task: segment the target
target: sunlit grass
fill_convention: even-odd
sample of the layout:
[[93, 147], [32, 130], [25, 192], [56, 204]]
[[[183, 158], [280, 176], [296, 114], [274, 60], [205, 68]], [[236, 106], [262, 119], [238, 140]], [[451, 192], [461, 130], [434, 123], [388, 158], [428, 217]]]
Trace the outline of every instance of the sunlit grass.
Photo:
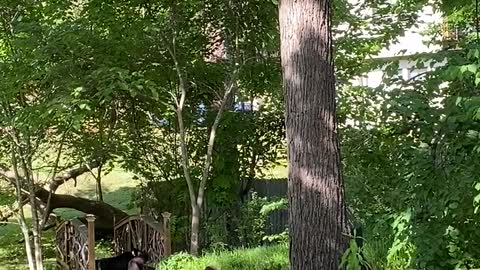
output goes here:
[[288, 246], [285, 244], [278, 244], [280, 245], [266, 246], [248, 249], [249, 248], [242, 248], [231, 251], [221, 251], [209, 253], [201, 257], [195, 257], [185, 254], [177, 254], [172, 257], [158, 266], [156, 270], [204, 270], [206, 266], [216, 267], [218, 269], [241, 270], [245, 269], [260, 270], [271, 270], [275, 269], [279, 270], [288, 269]]
[[288, 176], [287, 164], [287, 160], [285, 159], [283, 159], [278, 161], [279, 164], [272, 167], [273, 168], [266, 169], [264, 178], [269, 179], [286, 179]]
[[[23, 236], [18, 225], [14, 224], [5, 224], [0, 227], [0, 270], [21, 269], [27, 269], [28, 267], [26, 258], [25, 245], [21, 240], [23, 240]], [[45, 269], [54, 269], [55, 263], [54, 231], [50, 230], [43, 233], [43, 250], [45, 258]], [[15, 222], [15, 219], [10, 221]]]

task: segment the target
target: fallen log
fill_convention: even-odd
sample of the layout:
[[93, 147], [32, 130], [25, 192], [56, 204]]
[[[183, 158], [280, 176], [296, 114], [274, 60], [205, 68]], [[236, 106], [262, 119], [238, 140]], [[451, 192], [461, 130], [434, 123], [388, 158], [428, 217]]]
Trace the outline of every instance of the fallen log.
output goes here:
[[[96, 215], [95, 226], [97, 230], [106, 231], [113, 231], [114, 223], [128, 216], [128, 214], [121, 210], [105, 202], [87, 199], [70, 195], [58, 194], [51, 193], [49, 212], [56, 209], [63, 208], [75, 209], [86, 214]], [[39, 189], [35, 194], [37, 198], [45, 204], [47, 203], [50, 192], [45, 189]]]
[[[87, 199], [70, 195], [58, 194], [54, 194], [60, 185], [83, 174], [100, 165], [101, 161], [94, 161], [89, 164], [73, 169], [55, 177], [50, 183], [49, 187], [50, 191], [42, 187], [38, 187], [35, 193], [35, 197], [45, 206], [49, 208], [44, 210], [49, 217], [53, 210], [61, 208], [68, 208], [77, 210], [86, 214], [91, 214], [96, 216], [95, 227], [97, 232], [107, 235], [113, 234], [114, 223], [128, 216], [125, 212], [105, 202]], [[15, 177], [6, 167], [0, 164], [0, 177], [15, 186]], [[79, 219], [86, 223], [86, 220], [81, 218]]]

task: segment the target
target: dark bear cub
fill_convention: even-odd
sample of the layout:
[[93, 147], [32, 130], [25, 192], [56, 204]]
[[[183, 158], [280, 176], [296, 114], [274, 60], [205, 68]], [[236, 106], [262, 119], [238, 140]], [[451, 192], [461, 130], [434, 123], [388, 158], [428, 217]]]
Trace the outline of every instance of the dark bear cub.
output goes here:
[[145, 265], [148, 261], [148, 254], [145, 252], [139, 252], [136, 256], [129, 261], [128, 266], [128, 270], [141, 270], [145, 269]]
[[128, 266], [130, 261], [134, 258], [139, 256], [144, 253], [142, 252], [137, 249], [133, 249], [132, 251], [126, 252], [114, 257], [109, 258], [99, 259], [95, 261], [96, 269], [97, 270], [128, 270]]

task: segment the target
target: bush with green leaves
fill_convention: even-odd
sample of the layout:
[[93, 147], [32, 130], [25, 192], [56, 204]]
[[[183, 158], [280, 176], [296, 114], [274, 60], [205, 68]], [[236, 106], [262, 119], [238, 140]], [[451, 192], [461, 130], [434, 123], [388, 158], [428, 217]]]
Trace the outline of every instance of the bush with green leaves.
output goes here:
[[242, 204], [234, 214], [227, 212], [230, 209], [217, 209], [224, 210], [223, 215], [216, 214], [209, 217], [204, 224], [204, 230], [207, 242], [206, 248], [209, 250], [220, 248], [245, 247], [255, 247], [266, 243], [273, 244], [277, 244], [286, 243], [288, 238], [288, 233], [285, 231], [281, 233], [272, 235], [268, 235], [267, 220], [269, 215], [276, 211], [285, 209], [287, 206], [287, 200], [284, 198], [272, 198], [268, 199], [264, 197], [260, 197], [257, 193], [252, 192], [249, 199]]

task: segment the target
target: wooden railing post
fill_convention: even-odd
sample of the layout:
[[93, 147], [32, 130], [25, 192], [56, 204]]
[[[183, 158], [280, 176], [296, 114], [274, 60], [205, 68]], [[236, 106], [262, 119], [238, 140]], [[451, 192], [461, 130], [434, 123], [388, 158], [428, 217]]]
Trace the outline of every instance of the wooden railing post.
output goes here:
[[146, 250], [148, 249], [147, 234], [147, 229], [148, 227], [145, 219], [145, 215], [143, 214], [141, 214], [140, 217], [141, 221], [140, 225], [142, 226], [141, 239], [141, 244], [140, 242], [141, 250]]
[[170, 256], [172, 252], [171, 247], [171, 238], [170, 221], [171, 213], [165, 212], [163, 214], [162, 212], [163, 222], [164, 242], [165, 253], [164, 256]]
[[112, 212], [113, 218], [113, 237], [114, 253], [117, 254], [119, 253], [119, 245], [117, 239], [117, 224], [116, 219], [114, 214]]
[[88, 224], [88, 269], [91, 270], [95, 270], [95, 216], [90, 214], [86, 216], [86, 217]]

